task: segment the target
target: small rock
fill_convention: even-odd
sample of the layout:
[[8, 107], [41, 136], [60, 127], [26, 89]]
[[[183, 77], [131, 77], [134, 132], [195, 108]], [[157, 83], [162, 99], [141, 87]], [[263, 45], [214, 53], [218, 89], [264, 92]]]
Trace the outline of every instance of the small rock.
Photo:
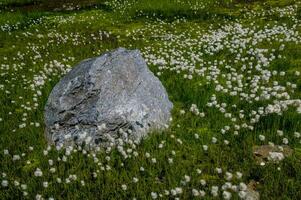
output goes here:
[[246, 194], [246, 198], [244, 199], [249, 200], [259, 200], [260, 198], [259, 192], [256, 191], [256, 189], [257, 183], [253, 180], [251, 180], [247, 186]]
[[278, 162], [291, 155], [292, 155], [293, 151], [290, 147], [286, 145], [282, 146], [263, 145], [261, 146], [254, 146], [253, 149], [253, 154], [257, 164], [261, 164], [267, 162]]

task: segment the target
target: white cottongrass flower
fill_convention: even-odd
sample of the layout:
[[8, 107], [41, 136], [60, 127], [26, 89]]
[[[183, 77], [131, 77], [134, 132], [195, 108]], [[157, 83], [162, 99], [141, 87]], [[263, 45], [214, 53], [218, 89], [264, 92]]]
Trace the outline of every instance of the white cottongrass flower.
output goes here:
[[42, 196], [43, 195], [37, 194], [35, 198], [37, 199], [35, 200], [42, 200], [43, 199]]
[[4, 155], [9, 155], [9, 150], [5, 149], [4, 150]]
[[197, 197], [198, 196], [200, 195], [199, 191], [195, 189], [192, 189], [192, 192], [193, 196]]
[[184, 175], [185, 182], [188, 182], [186, 183], [190, 182], [191, 178], [190, 176], [186, 175]]
[[48, 155], [48, 151], [47, 150], [43, 150], [43, 154], [44, 156]]
[[247, 185], [245, 183], [241, 182], [239, 185], [239, 189], [242, 191], [246, 191], [247, 189]]
[[294, 137], [296, 138], [300, 138], [300, 133], [298, 132], [294, 132]]
[[164, 194], [167, 196], [171, 194], [170, 193], [168, 190], [164, 190]]
[[37, 168], [34, 173], [35, 176], [37, 177], [41, 177], [43, 174], [41, 170], [42, 169]]
[[43, 187], [46, 188], [48, 187], [48, 182], [46, 181], [44, 182], [43, 183]]
[[224, 140], [224, 144], [227, 145], [229, 145], [230, 142], [228, 140]]
[[15, 180], [14, 183], [14, 184], [16, 187], [20, 185], [20, 183], [19, 182]]
[[20, 160], [20, 156], [18, 155], [13, 155], [13, 159], [11, 160], [15, 161]]
[[217, 195], [218, 197], [218, 193], [219, 189], [218, 186], [212, 186], [211, 188], [211, 192], [212, 196], [216, 197]]
[[49, 159], [51, 160], [48, 160], [49, 165], [52, 166], [53, 164], [53, 160]]
[[245, 199], [247, 195], [248, 194], [244, 191], [240, 191], [239, 190], [238, 195], [241, 199]]
[[49, 171], [52, 173], [55, 173], [56, 172], [56, 168], [52, 167], [52, 169], [51, 167]]
[[3, 187], [7, 187], [8, 185], [8, 181], [6, 180], [2, 180], [1, 185]]
[[222, 193], [224, 199], [227, 200], [231, 199], [232, 195], [231, 193], [227, 191], [223, 191], [223, 195]]
[[279, 130], [277, 130], [277, 135], [279, 136], [283, 136], [283, 131]]
[[206, 192], [202, 190], [199, 191], [200, 197], [204, 197], [206, 194]]
[[183, 193], [183, 189], [180, 187], [176, 187], [175, 189], [177, 194], [182, 194]]
[[85, 186], [85, 182], [86, 181], [82, 180], [80, 182], [82, 186]]
[[243, 174], [240, 172], [236, 172], [236, 177], [239, 179], [241, 179]]
[[139, 179], [135, 177], [133, 177], [133, 182], [136, 183], [140, 180]]
[[158, 197], [158, 196], [156, 192], [151, 192], [151, 195], [152, 199], [157, 199]]
[[175, 189], [171, 189], [170, 193], [172, 194], [170, 195], [176, 196], [177, 194], [176, 190]]
[[216, 168], [216, 172], [219, 174], [223, 173], [222, 172], [222, 168]]
[[282, 140], [283, 144], [287, 145], [289, 142], [287, 138], [283, 138]]
[[123, 191], [127, 190], [127, 185], [123, 184], [121, 186], [122, 190], [125, 190]]
[[264, 141], [265, 140], [265, 136], [263, 135], [259, 135], [259, 139], [260, 141]]
[[62, 183], [62, 182], [61, 178], [57, 178], [56, 181], [58, 183]]
[[185, 110], [180, 110], [180, 114], [183, 115], [185, 114]]
[[22, 190], [26, 190], [27, 189], [27, 185], [25, 184], [21, 184], [21, 188]]
[[225, 174], [225, 178], [228, 182], [229, 181], [231, 180], [233, 176], [232, 173], [228, 172], [226, 172]]

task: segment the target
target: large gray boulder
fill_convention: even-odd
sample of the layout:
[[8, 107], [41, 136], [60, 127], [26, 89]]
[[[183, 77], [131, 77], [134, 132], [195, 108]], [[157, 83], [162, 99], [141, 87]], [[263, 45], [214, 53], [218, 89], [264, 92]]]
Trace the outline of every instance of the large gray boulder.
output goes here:
[[163, 130], [169, 122], [170, 116], [170, 112], [173, 106], [169, 100], [165, 89], [157, 77], [150, 71], [138, 50], [127, 50], [122, 47], [114, 51], [106, 53], [99, 57], [85, 60], [80, 63], [67, 73], [53, 89], [48, 99], [45, 109], [46, 136], [49, 142], [62, 146], [76, 145], [96, 146], [111, 143], [117, 138], [139, 140], [151, 131]]

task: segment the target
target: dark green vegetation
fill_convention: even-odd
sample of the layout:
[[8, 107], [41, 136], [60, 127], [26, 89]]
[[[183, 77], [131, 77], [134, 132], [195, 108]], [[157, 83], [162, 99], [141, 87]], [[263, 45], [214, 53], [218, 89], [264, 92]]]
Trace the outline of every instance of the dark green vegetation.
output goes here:
[[[297, 112], [298, 106], [290, 106], [282, 111], [263, 115], [259, 110], [273, 104], [273, 100], [279, 100], [281, 106], [286, 104], [287, 94], [293, 99], [301, 99], [301, 76], [296, 75], [301, 71], [301, 44], [300, 35], [301, 5], [291, 0], [250, 1], [144, 0], [139, 1], [129, 0], [42, 1], [22, 0], [4, 0], [0, 6], [0, 151], [0, 176], [0, 181], [8, 181], [8, 187], [0, 186], [0, 199], [32, 199], [42, 194], [43, 198], [69, 199], [150, 199], [155, 197], [165, 199], [178, 197], [182, 199], [200, 198], [200, 194], [194, 197], [193, 189], [206, 192], [205, 199], [216, 199], [227, 198], [221, 187], [227, 182], [237, 185], [243, 181], [246, 185], [252, 180], [258, 182], [256, 187], [261, 199], [301, 199], [301, 150], [300, 139], [296, 133], [301, 132], [301, 114]], [[43, 109], [50, 91], [67, 69], [84, 59], [98, 55], [120, 46], [140, 49], [145, 57], [150, 68], [161, 80], [174, 104], [173, 119], [167, 132], [153, 134], [135, 147], [128, 143], [124, 148], [131, 157], [125, 158], [115, 148], [106, 153], [102, 150], [94, 156], [93, 152], [65, 154], [65, 150], [57, 151], [52, 147], [47, 151], [47, 144], [44, 137]], [[282, 145], [286, 137], [288, 144], [294, 151], [293, 155], [277, 163], [267, 161], [264, 166], [256, 164], [252, 150], [252, 146], [267, 144], [272, 141], [276, 145]], [[207, 103], [211, 101], [214, 93], [220, 108], [224, 102], [226, 112], [222, 113], [218, 107], [208, 107]], [[235, 86], [242, 89], [238, 94], [247, 93], [249, 98], [228, 94]], [[190, 111], [192, 104], [196, 105], [200, 113], [204, 112], [205, 117], [197, 116], [195, 111]], [[239, 199], [239, 190], [224, 189], [232, 193], [232, 199]], [[215, 91], [218, 84], [228, 88], [229, 92]], [[219, 186], [217, 197], [212, 195], [212, 186]], [[37, 168], [42, 170], [43, 176], [37, 178], [34, 174]], [[192, 67], [199, 69], [207, 68], [205, 72], [192, 73]], [[261, 116], [257, 123], [251, 123], [256, 114]], [[263, 99], [265, 88], [271, 99]], [[233, 178], [227, 181], [226, 172], [233, 174]], [[166, 195], [165, 190], [171, 192], [172, 188], [178, 193]], [[280, 97], [272, 96], [272, 92], [284, 95]], [[240, 110], [244, 110], [244, 117], [239, 118]], [[280, 137], [276, 130], [282, 130], [284, 135]], [[236, 172], [242, 172], [242, 178], [236, 177]], [[278, 73], [272, 76], [266, 75], [276, 70]], [[216, 168], [221, 168], [223, 173], [217, 173]], [[242, 70], [243, 65], [253, 67]], [[235, 81], [242, 75], [241, 83]], [[201, 180], [205, 180], [208, 184], [203, 186]], [[48, 187], [43, 187], [43, 182], [48, 182]], [[225, 113], [230, 113], [232, 117], [225, 117]], [[53, 166], [49, 166], [49, 160], [53, 160]], [[57, 183], [57, 178], [61, 178], [62, 183]], [[280, 75], [280, 71], [285, 71], [286, 75]], [[204, 150], [204, 145], [208, 145], [208, 151]], [[136, 184], [133, 177], [140, 179]], [[212, 137], [217, 139], [216, 143], [212, 142]], [[240, 125], [239, 129], [235, 130], [235, 125]], [[199, 175], [197, 169], [203, 170]], [[268, 50], [262, 53], [260, 49]], [[257, 70], [257, 63], [261, 68]], [[283, 90], [276, 87], [283, 86]], [[27, 188], [21, 187], [25, 183]], [[264, 141], [260, 135], [265, 136]]]

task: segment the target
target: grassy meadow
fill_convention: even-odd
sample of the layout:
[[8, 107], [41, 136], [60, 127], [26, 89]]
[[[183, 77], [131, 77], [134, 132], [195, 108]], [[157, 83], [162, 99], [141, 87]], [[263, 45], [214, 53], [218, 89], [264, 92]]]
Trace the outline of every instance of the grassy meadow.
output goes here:
[[[0, 199], [138, 199], [256, 199], [252, 194], [263, 199], [301, 199], [301, 2], [297, 0], [148, 0], [38, 0], [0, 0]], [[167, 131], [151, 134], [140, 143], [133, 141], [126, 141], [111, 147], [88, 151], [81, 147], [61, 149], [48, 145], [44, 135], [44, 107], [51, 90], [64, 74], [83, 59], [94, 57], [119, 47], [140, 50], [150, 69], [160, 80], [165, 87], [174, 106]], [[253, 147], [264, 145], [280, 148], [280, 152], [273, 152], [258, 162]], [[286, 157], [283, 149], [290, 149], [292, 153]]]

